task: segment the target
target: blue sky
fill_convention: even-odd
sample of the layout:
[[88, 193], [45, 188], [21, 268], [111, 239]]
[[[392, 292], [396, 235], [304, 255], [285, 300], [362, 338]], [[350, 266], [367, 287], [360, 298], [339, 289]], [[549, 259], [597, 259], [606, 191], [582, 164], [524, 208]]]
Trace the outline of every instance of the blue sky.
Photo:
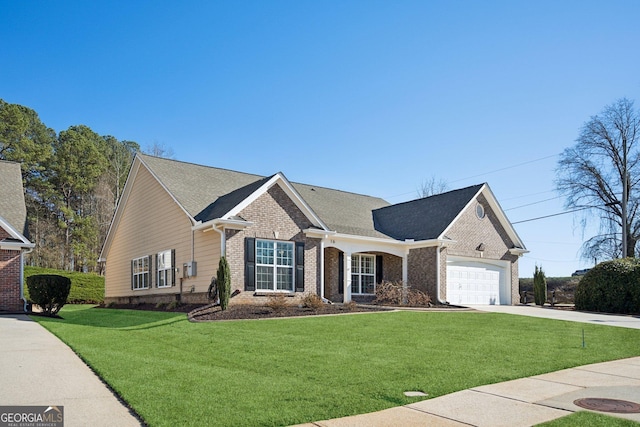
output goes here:
[[[82, 123], [99, 133], [138, 142], [142, 147], [157, 143], [173, 149], [175, 159], [265, 175], [282, 171], [290, 180], [382, 197], [393, 203], [415, 198], [421, 182], [432, 177], [447, 181], [452, 189], [487, 181], [513, 223], [564, 211], [563, 202], [553, 190], [558, 154], [573, 144], [583, 123], [621, 96], [640, 102], [640, 3], [636, 1], [301, 1], [17, 1], [0, 0], [0, 98], [35, 109], [43, 122], [57, 131]], [[514, 225], [530, 252], [520, 261], [520, 277], [531, 277], [536, 263], [550, 276], [567, 275], [577, 269], [591, 266], [578, 255], [583, 236], [578, 217], [569, 214]]]

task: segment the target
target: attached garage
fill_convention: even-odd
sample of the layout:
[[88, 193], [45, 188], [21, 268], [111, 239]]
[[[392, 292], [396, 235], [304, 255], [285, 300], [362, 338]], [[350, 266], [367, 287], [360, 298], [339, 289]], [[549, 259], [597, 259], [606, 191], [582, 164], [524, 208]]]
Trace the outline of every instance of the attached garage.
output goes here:
[[446, 300], [450, 303], [456, 305], [474, 304], [483, 305], [492, 305], [511, 304], [509, 267], [508, 262], [494, 261], [481, 261], [477, 259], [452, 258], [447, 263], [446, 294]]

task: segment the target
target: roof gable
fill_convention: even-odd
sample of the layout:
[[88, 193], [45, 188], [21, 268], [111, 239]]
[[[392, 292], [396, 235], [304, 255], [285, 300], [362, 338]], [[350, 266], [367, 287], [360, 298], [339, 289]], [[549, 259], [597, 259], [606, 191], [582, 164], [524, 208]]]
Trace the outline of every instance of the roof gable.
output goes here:
[[14, 162], [0, 161], [0, 181], [3, 185], [0, 185], [0, 215], [12, 228], [23, 236], [27, 235], [27, 216], [20, 164]]
[[377, 230], [394, 238], [401, 241], [409, 239], [418, 240], [429, 240], [441, 238], [444, 232], [455, 220], [484, 185], [481, 184], [407, 202], [397, 204], [374, 210], [373, 215], [374, 223]]
[[375, 230], [371, 211], [390, 204], [383, 199], [316, 186], [289, 182], [281, 172], [268, 177], [205, 166], [173, 160], [138, 154], [137, 158], [144, 164], [182, 207], [195, 221], [205, 222], [220, 218], [227, 219], [240, 211], [243, 206], [252, 201], [252, 195], [257, 197], [261, 191], [265, 191], [279, 179], [283, 188], [313, 223], [320, 227], [343, 233], [376, 237], [388, 237]]
[[482, 194], [516, 248], [525, 250], [525, 246], [508, 219], [488, 185], [484, 183], [432, 196], [390, 206], [373, 211], [374, 222], [378, 230], [398, 240], [421, 240], [446, 239], [446, 234], [471, 204], [475, 202], [480, 194]]

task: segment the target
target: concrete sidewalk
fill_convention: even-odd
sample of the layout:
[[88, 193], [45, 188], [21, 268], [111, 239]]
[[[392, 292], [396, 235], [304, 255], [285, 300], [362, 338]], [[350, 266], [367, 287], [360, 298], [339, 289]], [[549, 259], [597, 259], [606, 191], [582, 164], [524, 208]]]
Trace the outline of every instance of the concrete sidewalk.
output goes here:
[[[556, 419], [584, 409], [574, 404], [575, 400], [584, 398], [615, 399], [640, 404], [640, 357], [589, 365], [517, 380], [478, 387], [403, 406], [372, 413], [310, 423], [301, 425], [307, 427], [379, 427], [444, 426], [476, 426], [507, 427], [530, 426]], [[604, 414], [629, 419], [640, 423], [640, 413], [626, 414], [598, 412]]]
[[0, 406], [64, 406], [64, 425], [68, 427], [83, 426], [105, 427], [110, 426], [141, 426], [140, 422], [101, 380], [73, 351], [56, 337], [26, 315], [1, 315], [0, 320]]

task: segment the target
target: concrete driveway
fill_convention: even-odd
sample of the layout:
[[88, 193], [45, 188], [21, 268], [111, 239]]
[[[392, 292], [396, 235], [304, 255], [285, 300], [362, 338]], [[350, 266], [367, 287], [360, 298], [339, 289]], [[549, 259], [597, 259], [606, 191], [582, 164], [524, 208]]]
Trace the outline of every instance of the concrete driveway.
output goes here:
[[640, 329], [640, 316], [605, 314], [600, 313], [580, 312], [555, 308], [534, 306], [530, 305], [518, 305], [514, 306], [498, 305], [472, 305], [467, 307], [481, 311], [502, 313], [544, 318], [596, 324], [629, 328]]
[[64, 425], [68, 427], [83, 426], [120, 426], [124, 427], [141, 425], [141, 423], [101, 380], [71, 349], [56, 337], [26, 315], [1, 315], [0, 323], [0, 406], [64, 406]]

